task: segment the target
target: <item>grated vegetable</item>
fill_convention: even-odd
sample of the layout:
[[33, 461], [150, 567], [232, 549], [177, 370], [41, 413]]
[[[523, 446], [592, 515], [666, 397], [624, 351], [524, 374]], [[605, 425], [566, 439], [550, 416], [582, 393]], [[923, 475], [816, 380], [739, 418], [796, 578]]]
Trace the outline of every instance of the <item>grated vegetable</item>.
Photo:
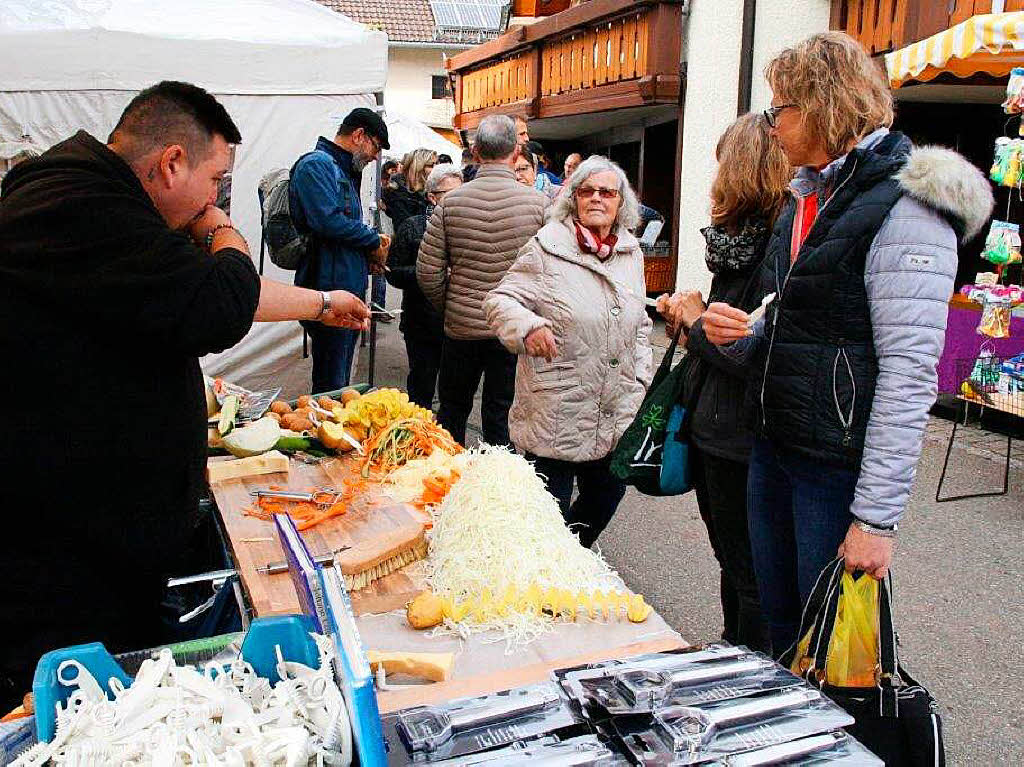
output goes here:
[[[502, 447], [485, 446], [469, 454], [460, 476], [437, 509], [427, 564], [433, 593], [456, 604], [474, 604], [487, 596], [551, 589], [566, 590], [573, 594], [621, 588], [621, 582], [599, 554], [581, 546], [576, 535], [567, 528], [557, 503], [531, 465], [522, 457]], [[503, 610], [471, 610], [461, 622], [446, 620], [446, 629], [462, 635], [492, 630], [501, 631], [509, 651], [552, 629], [556, 617], [525, 605], [506, 603]]]

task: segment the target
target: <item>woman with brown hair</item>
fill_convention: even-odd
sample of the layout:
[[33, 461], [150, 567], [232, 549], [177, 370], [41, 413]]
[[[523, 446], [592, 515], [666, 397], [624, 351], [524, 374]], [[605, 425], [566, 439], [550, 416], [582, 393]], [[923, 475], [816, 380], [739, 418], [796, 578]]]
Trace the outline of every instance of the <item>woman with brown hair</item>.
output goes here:
[[[694, 406], [691, 424], [691, 471], [699, 508], [720, 568], [720, 589], [724, 622], [723, 639], [758, 650], [768, 650], [771, 644], [760, 606], [747, 527], [746, 476], [753, 437], [746, 393], [748, 370], [725, 356], [704, 337], [700, 316], [704, 309], [699, 291], [686, 291], [659, 300], [659, 310], [667, 317], [672, 335], [679, 328], [685, 333], [689, 367], [684, 400]], [[786, 198], [791, 171], [783, 153], [771, 137], [763, 118], [748, 113], [735, 121], [720, 138], [716, 151], [719, 168], [711, 190], [711, 225], [701, 230], [707, 242], [706, 263], [713, 276], [708, 300], [729, 303], [751, 311], [760, 302], [759, 281], [752, 278], [762, 260], [774, 221]]]

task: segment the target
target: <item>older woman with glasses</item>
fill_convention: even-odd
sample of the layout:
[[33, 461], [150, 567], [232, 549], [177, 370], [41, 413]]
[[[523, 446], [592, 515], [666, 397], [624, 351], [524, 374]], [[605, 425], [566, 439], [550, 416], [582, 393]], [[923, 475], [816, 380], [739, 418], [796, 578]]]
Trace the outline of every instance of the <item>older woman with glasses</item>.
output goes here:
[[[557, 500], [568, 523], [578, 527], [582, 544], [590, 547], [613, 516], [626, 488], [609, 470], [611, 452], [636, 413], [652, 376], [651, 321], [646, 313], [643, 260], [638, 241], [629, 231], [638, 221], [638, 201], [621, 167], [603, 157], [591, 156], [570, 177], [548, 214], [548, 222], [520, 251], [515, 264], [483, 303], [488, 321], [504, 345], [518, 356], [514, 401], [508, 418], [512, 442], [533, 461]], [[572, 503], [574, 483], [579, 495]]]

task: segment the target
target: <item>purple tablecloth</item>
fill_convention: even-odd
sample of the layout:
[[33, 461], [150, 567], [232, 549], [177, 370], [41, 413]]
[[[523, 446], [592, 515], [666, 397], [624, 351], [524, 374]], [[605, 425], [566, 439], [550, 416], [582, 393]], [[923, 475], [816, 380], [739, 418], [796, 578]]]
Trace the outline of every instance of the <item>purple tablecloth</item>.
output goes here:
[[995, 354], [1001, 357], [1011, 357], [1024, 352], [1024, 318], [1014, 315], [1011, 319], [1011, 334], [1009, 338], [1001, 339], [990, 339], [977, 333], [977, 327], [981, 317], [980, 309], [965, 308], [949, 305], [944, 351], [938, 365], [938, 388], [940, 393], [956, 393], [961, 382], [958, 378], [957, 361], [962, 360], [975, 360], [984, 341], [990, 341]]

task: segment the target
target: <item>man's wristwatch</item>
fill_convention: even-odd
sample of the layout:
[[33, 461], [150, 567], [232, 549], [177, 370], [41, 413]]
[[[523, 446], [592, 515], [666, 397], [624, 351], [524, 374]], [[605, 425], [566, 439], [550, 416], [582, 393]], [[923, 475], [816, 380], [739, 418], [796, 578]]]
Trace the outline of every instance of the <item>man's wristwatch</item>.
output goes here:
[[895, 538], [898, 530], [898, 525], [893, 525], [888, 527], [872, 524], [856, 518], [854, 525], [860, 530], [866, 533], [885, 538]]
[[331, 299], [329, 291], [321, 291], [322, 304], [320, 312], [315, 319], [319, 320], [326, 316], [331, 311]]

